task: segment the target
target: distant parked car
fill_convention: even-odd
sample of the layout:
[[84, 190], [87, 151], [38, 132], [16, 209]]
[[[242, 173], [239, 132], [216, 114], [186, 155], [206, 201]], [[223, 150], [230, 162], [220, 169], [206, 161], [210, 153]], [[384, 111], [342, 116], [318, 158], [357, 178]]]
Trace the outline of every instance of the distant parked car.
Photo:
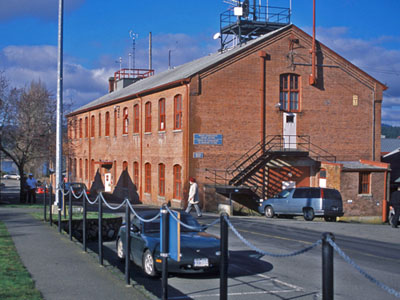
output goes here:
[[9, 179], [20, 180], [20, 175], [16, 174], [7, 174], [2, 177], [5, 179]]
[[343, 216], [343, 209], [342, 198], [340, 192], [334, 189], [327, 188], [307, 187], [301, 187], [297, 188], [293, 188], [285, 189], [275, 196], [264, 201], [260, 199], [258, 210], [268, 218], [272, 218], [276, 215], [286, 215], [290, 216], [299, 215], [303, 215], [305, 220], [312, 221], [315, 216], [324, 217], [325, 221], [334, 222], [338, 216]]
[[73, 182], [71, 183], [67, 182], [66, 184], [65, 182], [64, 190], [65, 192], [69, 191], [72, 186], [72, 190], [73, 189], [75, 195], [79, 195], [84, 190], [86, 190], [86, 194], [88, 194], [89, 196], [90, 192], [89, 191], [84, 183], [77, 182]]

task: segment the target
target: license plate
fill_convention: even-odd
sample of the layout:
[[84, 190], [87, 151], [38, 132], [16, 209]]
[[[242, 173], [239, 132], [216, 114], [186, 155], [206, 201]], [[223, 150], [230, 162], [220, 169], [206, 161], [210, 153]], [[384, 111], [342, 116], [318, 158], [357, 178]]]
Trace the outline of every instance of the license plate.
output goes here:
[[209, 265], [208, 258], [197, 258], [199, 259], [194, 259], [194, 267], [208, 267]]

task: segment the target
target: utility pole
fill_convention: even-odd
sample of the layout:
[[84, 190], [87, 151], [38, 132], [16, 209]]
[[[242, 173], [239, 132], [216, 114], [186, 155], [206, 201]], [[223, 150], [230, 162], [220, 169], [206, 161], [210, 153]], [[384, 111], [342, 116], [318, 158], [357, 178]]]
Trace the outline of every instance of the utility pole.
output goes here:
[[57, 115], [56, 122], [57, 120], [56, 129], [56, 178], [55, 185], [56, 189], [55, 198], [56, 198], [55, 202], [59, 207], [59, 211], [62, 206], [62, 197], [60, 197], [62, 185], [62, 165], [63, 160], [62, 155], [62, 131], [63, 109], [63, 44], [63, 12], [64, 0], [59, 0], [58, 23], [58, 67], [57, 90]]

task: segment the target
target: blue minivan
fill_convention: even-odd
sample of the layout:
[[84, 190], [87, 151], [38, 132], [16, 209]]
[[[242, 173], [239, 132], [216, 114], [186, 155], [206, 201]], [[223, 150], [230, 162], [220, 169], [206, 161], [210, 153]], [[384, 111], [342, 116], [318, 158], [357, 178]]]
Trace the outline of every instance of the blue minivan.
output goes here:
[[298, 188], [289, 188], [282, 191], [273, 197], [265, 200], [260, 199], [258, 210], [268, 218], [272, 218], [276, 215], [283, 215], [288, 216], [303, 215], [305, 220], [311, 221], [316, 217], [324, 217], [325, 221], [332, 222], [336, 221], [337, 217], [343, 216], [343, 207], [342, 198], [340, 192], [335, 189], [314, 187], [300, 187]]

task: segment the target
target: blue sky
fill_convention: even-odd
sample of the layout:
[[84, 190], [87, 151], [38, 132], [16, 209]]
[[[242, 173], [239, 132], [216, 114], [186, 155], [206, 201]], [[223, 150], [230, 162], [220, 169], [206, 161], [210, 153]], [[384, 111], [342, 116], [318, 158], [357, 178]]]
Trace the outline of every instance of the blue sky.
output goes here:
[[[128, 67], [128, 54], [132, 48], [132, 41], [129, 35], [130, 29], [139, 35], [136, 41], [136, 68], [148, 68], [148, 35], [151, 30], [153, 37], [153, 67], [158, 73], [168, 68], [168, 51], [172, 51], [171, 64], [176, 66], [218, 50], [219, 43], [211, 38], [219, 29], [219, 15], [230, 6], [222, 0], [154, 0], [150, 1], [128, 0], [64, 0], [65, 5], [64, 28], [64, 100], [73, 102], [76, 107], [93, 100], [107, 92], [107, 80], [119, 67], [118, 57], [122, 57], [123, 67]], [[400, 0], [367, 0], [363, 1], [345, 0], [317, 0], [317, 39], [380, 81], [388, 85], [389, 89], [385, 92], [382, 115], [383, 123], [400, 126], [400, 36], [398, 15], [400, 11]], [[52, 92], [56, 94], [57, 44], [57, 24], [58, 0], [0, 0], [0, 70], [3, 70], [13, 86], [25, 86], [32, 80], [42, 80]], [[312, 26], [312, 0], [292, 0], [292, 23], [310, 33]], [[269, 0], [269, 6], [289, 7], [290, 0]], [[267, 0], [261, 0], [262, 4], [266, 6]]]

